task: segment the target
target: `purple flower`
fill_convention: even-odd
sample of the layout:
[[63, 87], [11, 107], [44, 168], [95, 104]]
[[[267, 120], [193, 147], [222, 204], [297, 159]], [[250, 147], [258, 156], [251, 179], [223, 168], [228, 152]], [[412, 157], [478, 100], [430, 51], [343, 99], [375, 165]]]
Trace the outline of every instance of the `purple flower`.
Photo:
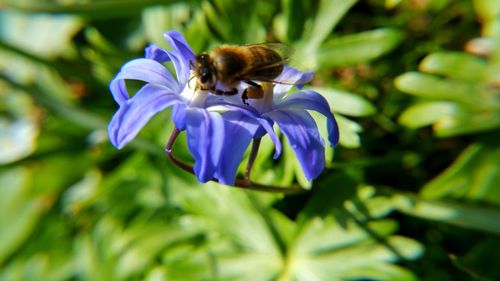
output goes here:
[[[331, 146], [336, 146], [339, 138], [338, 126], [325, 98], [318, 93], [307, 89], [286, 95], [293, 85], [302, 85], [310, 81], [313, 73], [307, 72], [301, 72], [293, 68], [286, 67], [282, 74], [275, 81], [284, 82], [288, 83], [273, 85], [269, 83], [262, 84], [266, 95], [261, 99], [249, 99], [250, 106], [239, 106], [240, 110], [234, 110], [225, 114], [226, 126], [226, 139], [233, 140], [230, 150], [224, 151], [221, 160], [221, 164], [216, 174], [220, 182], [233, 185], [235, 175], [240, 161], [251, 140], [262, 137], [265, 132], [261, 128], [256, 120], [265, 120], [272, 126], [275, 122], [287, 139], [296, 155], [307, 179], [312, 180], [319, 176], [325, 167], [325, 143], [318, 131], [317, 125], [307, 110], [315, 110], [327, 118], [328, 139]], [[275, 158], [279, 155], [280, 148], [277, 146]], [[246, 129], [242, 133], [242, 128]]]
[[[220, 165], [221, 155], [225, 155], [224, 144], [223, 140], [230, 140], [225, 135], [228, 129], [225, 124], [228, 123], [217, 110], [226, 110], [230, 108], [224, 106], [220, 97], [209, 95], [207, 91], [196, 90], [195, 85], [188, 85], [191, 76], [190, 62], [194, 60], [194, 53], [181, 34], [175, 31], [168, 31], [163, 35], [173, 50], [165, 50], [153, 45], [146, 49], [146, 58], [136, 59], [125, 64], [120, 71], [110, 83], [110, 90], [119, 107], [118, 111], [114, 115], [108, 127], [108, 133], [112, 144], [120, 149], [134, 139], [139, 132], [152, 117], [159, 112], [173, 106], [172, 116], [174, 123], [178, 129], [186, 131], [188, 147], [195, 161], [194, 172], [200, 182], [212, 180]], [[246, 124], [257, 122], [260, 128], [264, 128], [279, 148], [279, 141], [271, 126], [263, 119], [256, 118]], [[146, 83], [131, 97], [126, 86], [126, 80], [137, 80]], [[175, 69], [176, 79], [162, 63], [172, 62]], [[246, 128], [238, 128], [242, 131], [253, 130]]]
[[[338, 130], [336, 122], [325, 99], [318, 93], [306, 90], [286, 95], [293, 85], [299, 87], [311, 80], [312, 74], [287, 67], [276, 80], [287, 84], [263, 83], [265, 94], [263, 99], [252, 99], [248, 101], [250, 105], [243, 105], [241, 99], [244, 83], [238, 87], [240, 94], [232, 97], [215, 96], [196, 88], [197, 79], [192, 79], [190, 67], [195, 55], [180, 33], [171, 30], [163, 35], [173, 50], [165, 50], [153, 45], [147, 48], [145, 58], [133, 60], [125, 64], [110, 84], [110, 90], [119, 107], [108, 127], [108, 133], [112, 144], [120, 149], [134, 139], [139, 132], [154, 115], [172, 106], [172, 118], [177, 130], [186, 131], [188, 148], [194, 159], [193, 171], [201, 183], [216, 178], [220, 183], [234, 185], [236, 172], [245, 151], [252, 139], [259, 139], [267, 133], [276, 146], [275, 159], [281, 154], [281, 144], [273, 128], [275, 122], [291, 144], [308, 180], [316, 178], [325, 167], [324, 142], [319, 133], [315, 122], [307, 110], [316, 110], [327, 118], [329, 143], [333, 146], [338, 143]], [[129, 95], [126, 84], [126, 80], [137, 80], [145, 83], [133, 96]], [[175, 69], [176, 79], [163, 64], [171, 61]]]

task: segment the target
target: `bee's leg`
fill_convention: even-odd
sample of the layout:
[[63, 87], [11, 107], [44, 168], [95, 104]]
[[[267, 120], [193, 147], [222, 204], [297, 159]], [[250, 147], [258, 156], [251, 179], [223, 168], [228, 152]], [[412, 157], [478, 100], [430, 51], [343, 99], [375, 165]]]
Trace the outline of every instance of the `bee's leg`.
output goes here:
[[212, 92], [216, 95], [231, 96], [232, 96], [238, 93], [237, 89], [235, 88], [234, 88], [229, 91], [223, 91], [218, 89], [214, 89]]
[[244, 80], [245, 83], [249, 85], [258, 89], [262, 89], [262, 86], [259, 84], [251, 80]]
[[248, 105], [249, 105], [247, 101], [249, 99], [248, 96], [248, 88], [247, 88], [243, 91], [242, 96], [242, 100], [243, 104]]
[[244, 82], [250, 85], [250, 87], [246, 88], [243, 93], [242, 96], [242, 100], [244, 104], [248, 105], [247, 100], [250, 98], [254, 99], [258, 99], [262, 98], [264, 93], [263, 92], [262, 86], [250, 80], [245, 80]]

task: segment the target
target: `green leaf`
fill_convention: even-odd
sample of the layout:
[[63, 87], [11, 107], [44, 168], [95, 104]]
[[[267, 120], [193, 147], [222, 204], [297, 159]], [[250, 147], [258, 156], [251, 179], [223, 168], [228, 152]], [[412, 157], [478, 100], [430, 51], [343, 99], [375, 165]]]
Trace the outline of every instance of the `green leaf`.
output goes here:
[[405, 269], [390, 263], [397, 260], [416, 259], [422, 254], [422, 248], [420, 244], [409, 238], [391, 235], [397, 228], [395, 221], [387, 220], [376, 220], [385, 216], [393, 210], [391, 199], [387, 197], [375, 196], [375, 189], [371, 187], [358, 187], [359, 182], [346, 174], [338, 174], [318, 181], [318, 188], [313, 190], [316, 192], [299, 215], [298, 229], [289, 254], [289, 275], [299, 280], [306, 278], [310, 280], [336, 280], [374, 278], [374, 280], [415, 280], [415, 276]]
[[312, 219], [317, 216], [325, 217], [335, 211], [335, 209], [343, 209], [343, 203], [349, 199], [355, 196], [359, 182], [348, 175], [344, 173], [336, 173], [327, 177], [319, 178], [315, 183], [314, 193], [300, 213], [298, 220], [300, 225], [307, 221]]
[[303, 41], [307, 42], [308, 46], [319, 46], [330, 34], [334, 28], [340, 20], [347, 12], [358, 0], [321, 0], [311, 30], [306, 33]]
[[[254, 194], [231, 187], [222, 186], [215, 184], [206, 184], [191, 190], [184, 189], [174, 191], [184, 193], [183, 205], [194, 215], [190, 216], [191, 224], [198, 226], [220, 239], [220, 243], [231, 241], [232, 246], [221, 249], [216, 247], [211, 250], [218, 257], [217, 272], [224, 278], [237, 278], [241, 280], [247, 280], [256, 274], [253, 266], [248, 266], [248, 264], [261, 266], [258, 274], [265, 280], [275, 276], [282, 266], [281, 253], [286, 246], [293, 224], [288, 218], [278, 214], [266, 204], [262, 204], [262, 199]], [[264, 193], [263, 197], [270, 197]]]
[[83, 24], [82, 20], [74, 16], [41, 14], [31, 14], [21, 13], [14, 10], [0, 10], [0, 26], [9, 26], [9, 28], [4, 28], [0, 29], [0, 40], [14, 46], [16, 46], [25, 51], [39, 56], [45, 58], [54, 58], [61, 55], [70, 47], [72, 37], [82, 28]]
[[23, 158], [29, 155], [35, 150], [40, 129], [36, 120], [35, 107], [31, 98], [26, 93], [12, 89], [0, 83], [0, 87], [3, 88], [0, 92], [0, 112], [5, 112], [7, 116], [0, 115], [0, 164], [4, 164], [13, 162]]
[[427, 73], [443, 75], [453, 79], [474, 82], [484, 81], [488, 76], [488, 70], [486, 61], [482, 58], [461, 52], [441, 52], [439, 53], [434, 53], [426, 56], [419, 66], [420, 70]]
[[3, 4], [9, 7], [19, 10], [34, 13], [75, 14], [90, 17], [113, 17], [138, 14], [142, 8], [152, 5], [171, 3], [177, 1], [153, 0], [145, 0], [141, 1], [129, 0], [100, 0], [78, 1], [69, 3], [64, 0], [4, 0]]
[[441, 119], [435, 124], [434, 129], [436, 132], [436, 136], [441, 137], [448, 137], [458, 135], [477, 133], [485, 131], [489, 131], [500, 127], [500, 112], [493, 112], [486, 111], [482, 112], [471, 112], [467, 114], [463, 114], [455, 116], [449, 116]]
[[370, 102], [362, 97], [356, 94], [331, 88], [312, 87], [308, 88], [319, 93], [326, 98], [329, 104], [332, 111], [337, 112], [344, 115], [358, 117], [362, 117], [371, 115], [375, 113], [376, 109], [374, 105]]
[[473, 201], [496, 204], [500, 206], [500, 187], [498, 184], [500, 181], [500, 146], [483, 143], [477, 143], [468, 147], [448, 169], [423, 187], [421, 194], [425, 199], [439, 199], [448, 198], [465, 199], [469, 201]]
[[437, 123], [446, 118], [450, 116], [454, 116], [459, 115], [463, 113], [463, 109], [457, 104], [453, 102], [441, 101], [434, 102], [423, 102], [413, 105], [409, 107], [400, 115], [399, 120], [400, 123], [410, 128], [418, 128], [430, 125]]
[[498, 16], [500, 15], [500, 5], [497, 1], [481, 0], [475, 0], [474, 2], [473, 0], [475, 10], [479, 17], [487, 21], [493, 21], [498, 20]]
[[318, 50], [316, 58], [316, 64], [320, 67], [335, 67], [353, 65], [362, 63], [366, 63], [383, 55], [389, 52], [397, 46], [403, 40], [403, 35], [399, 30], [390, 28], [384, 28], [375, 30], [362, 32], [360, 33], [333, 38], [325, 42]]
[[335, 115], [339, 128], [339, 143], [343, 146], [349, 148], [356, 148], [360, 146], [360, 138], [359, 134], [362, 130], [362, 127], [358, 123], [346, 118], [341, 115]]
[[417, 198], [407, 195], [400, 194], [394, 196], [393, 201], [396, 209], [406, 214], [425, 219], [440, 222], [446, 223], [463, 227], [492, 233], [500, 235], [500, 226], [497, 222], [500, 215], [498, 208], [493, 208], [470, 204], [450, 201], [426, 200]]
[[460, 81], [443, 79], [432, 75], [414, 72], [408, 72], [396, 78], [395, 83], [397, 88], [403, 92], [423, 98], [426, 98], [436, 100], [442, 99], [443, 100], [455, 101], [471, 107], [476, 107], [482, 103], [478, 96], [471, 93], [477, 93], [481, 91], [480, 87], [474, 84]]
[[31, 182], [33, 180], [32, 175], [28, 169], [22, 168], [16, 168], [0, 172], [0, 192], [3, 196], [0, 196], [0, 225], [4, 226], [0, 232], [0, 264], [20, 246], [27, 239], [34, 229], [44, 210], [44, 201], [42, 197], [34, 197], [31, 191], [32, 187]]
[[392, 9], [399, 5], [402, 1], [403, 0], [385, 0], [385, 5], [384, 5], [386, 9]]
[[144, 30], [149, 42], [168, 49], [167, 44], [163, 36], [164, 32], [168, 30], [183, 30], [183, 24], [190, 19], [190, 11], [192, 8], [186, 4], [181, 4], [169, 6], [155, 6], [144, 9], [142, 13], [142, 22], [144, 26]]
[[299, 40], [303, 33], [304, 29], [304, 25], [307, 19], [307, 11], [311, 4], [310, 2], [301, 0], [281, 0], [282, 4], [283, 14], [281, 14], [278, 20], [281, 21], [282, 29], [287, 31], [281, 33], [286, 33], [286, 36], [281, 37], [285, 39], [284, 42], [290, 43]]
[[389, 263], [401, 259], [414, 259], [422, 254], [422, 246], [412, 239], [396, 236], [388, 236], [394, 231], [395, 225], [392, 221], [380, 221], [368, 223], [365, 227], [385, 242], [378, 244], [369, 233], [355, 224], [349, 223], [342, 227], [330, 218], [324, 220], [314, 219], [304, 226], [296, 238], [293, 250], [290, 254], [291, 274], [298, 280], [339, 280], [373, 278], [377, 276], [384, 276], [383, 280], [416, 280], [415, 276], [410, 272], [402, 268], [397, 268]]
[[[220, 36], [223, 43], [239, 44], [263, 42], [265, 38], [265, 30], [256, 13], [254, 12], [257, 6], [254, 2], [250, 1], [217, 0], [212, 4], [208, 2], [203, 2], [202, 5], [207, 22], [215, 31], [216, 35]], [[246, 11], [243, 13], [240, 11]]]
[[73, 260], [68, 257], [64, 259], [59, 259], [45, 253], [37, 253], [25, 259], [18, 258], [11, 263], [3, 267], [0, 273], [0, 280], [4, 281], [24, 281], [28, 280], [61, 281], [70, 280], [73, 275]]

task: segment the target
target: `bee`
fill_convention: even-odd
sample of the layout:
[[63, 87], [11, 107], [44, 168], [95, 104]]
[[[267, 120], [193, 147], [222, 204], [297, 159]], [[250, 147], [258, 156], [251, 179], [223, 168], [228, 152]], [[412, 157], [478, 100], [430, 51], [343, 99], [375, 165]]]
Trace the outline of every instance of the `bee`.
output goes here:
[[[258, 44], [237, 46], [223, 45], [216, 48], [209, 53], [204, 52], [197, 55], [191, 65], [195, 75], [198, 79], [198, 84], [201, 90], [207, 90], [216, 95], [232, 96], [238, 93], [236, 86], [242, 81], [249, 85], [242, 93], [242, 100], [244, 104], [248, 105], [247, 100], [250, 98], [255, 99], [262, 98], [264, 94], [262, 86], [254, 81], [271, 82], [282, 73], [288, 54], [284, 52], [290, 50], [286, 45], [278, 43], [265, 43], [263, 44]], [[215, 88], [218, 82], [230, 90], [226, 91]]]

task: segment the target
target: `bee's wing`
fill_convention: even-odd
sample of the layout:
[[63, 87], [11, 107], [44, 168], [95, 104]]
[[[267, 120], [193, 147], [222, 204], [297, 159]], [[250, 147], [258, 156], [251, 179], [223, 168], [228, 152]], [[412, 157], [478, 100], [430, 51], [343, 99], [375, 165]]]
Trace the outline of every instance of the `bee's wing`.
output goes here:
[[295, 49], [291, 46], [283, 43], [279, 43], [278, 42], [274, 43], [260, 43], [243, 45], [248, 47], [255, 46], [264, 47], [272, 50], [279, 54], [283, 60], [282, 61], [283, 64], [286, 64], [291, 58], [295, 51]]
[[[289, 63], [294, 52], [294, 48], [286, 44], [280, 43], [260, 43], [258, 44], [254, 44], [244, 45], [249, 47], [253, 46], [264, 47], [272, 50], [279, 54], [282, 59], [269, 64], [261, 65], [259, 67], [250, 69], [250, 71], [242, 74], [241, 80], [251, 80], [263, 82], [269, 82], [277, 84], [295, 85], [310, 82], [313, 73], [301, 72], [291, 67], [285, 66]], [[273, 72], [273, 68], [277, 67], [284, 67], [282, 73], [274, 78], [270, 78], [268, 74], [269, 72]], [[287, 75], [283, 75], [286, 71]]]
[[281, 74], [271, 80], [268, 76], [263, 76], [258, 74], [264, 72], [266, 67], [274, 67], [278, 64], [272, 64], [274, 65], [269, 65], [265, 67], [260, 71], [248, 75], [245, 80], [252, 80], [262, 82], [270, 82], [275, 84], [294, 85], [302, 85], [306, 84], [310, 82], [313, 76], [313, 71], [300, 71], [293, 67], [285, 66]]

